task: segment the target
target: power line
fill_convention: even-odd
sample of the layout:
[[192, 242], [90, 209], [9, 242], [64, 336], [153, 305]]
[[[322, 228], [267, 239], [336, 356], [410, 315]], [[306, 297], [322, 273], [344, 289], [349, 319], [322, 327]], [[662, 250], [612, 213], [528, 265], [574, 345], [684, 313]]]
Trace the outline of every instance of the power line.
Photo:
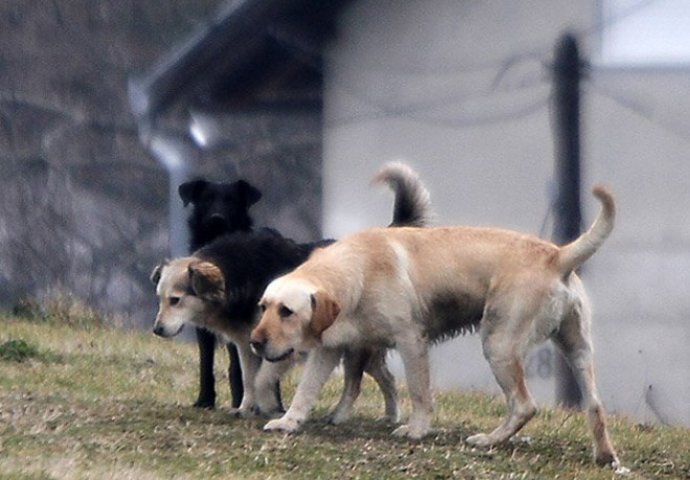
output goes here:
[[[519, 62], [511, 61], [501, 67], [487, 87], [478, 89], [471, 92], [463, 91], [453, 91], [449, 94], [431, 99], [426, 98], [420, 101], [411, 102], [401, 105], [392, 105], [377, 98], [367, 88], [360, 88], [339, 80], [334, 80], [334, 86], [376, 111], [364, 113], [330, 121], [328, 125], [332, 127], [380, 119], [404, 117], [419, 122], [450, 127], [473, 126], [505, 122], [525, 117], [541, 109], [548, 101], [545, 95], [538, 95], [536, 99], [508, 111], [478, 115], [466, 115], [461, 117], [443, 118], [427, 114], [441, 108], [487, 98], [501, 94], [505, 95], [540, 87], [546, 83], [548, 76], [541, 69], [530, 77], [523, 79], [510, 88], [501, 86], [513, 68], [517, 66]], [[272, 30], [271, 35], [278, 40], [283, 47], [288, 49], [293, 56], [309, 67], [323, 74], [322, 57], [319, 52], [293, 34], [289, 35], [285, 30]], [[544, 67], [544, 63], [540, 63], [540, 68]]]
[[[509, 55], [498, 61], [476, 62], [460, 66], [444, 62], [442, 66], [423, 69], [402, 69], [379, 63], [373, 64], [357, 63], [357, 69], [369, 73], [386, 75], [435, 77], [452, 75], [483, 74], [492, 78], [484, 87], [460, 91], [394, 106], [375, 97], [368, 88], [362, 88], [338, 79], [334, 81], [335, 87], [363, 103], [374, 111], [331, 120], [328, 125], [334, 127], [389, 118], [401, 118], [433, 125], [449, 127], [469, 127], [508, 122], [526, 117], [539, 111], [548, 103], [549, 95], [539, 95], [530, 102], [498, 112], [477, 115], [471, 114], [444, 118], [431, 114], [436, 110], [453, 105], [462, 108], [462, 103], [488, 99], [497, 95], [521, 92], [541, 86], [550, 80], [548, 73], [552, 68], [545, 59], [551, 56], [551, 47], [540, 46]], [[301, 63], [324, 75], [324, 60], [335, 66], [343, 65], [335, 54], [329, 54], [323, 49], [288, 27], [283, 26], [270, 29], [269, 36]], [[580, 37], [595, 34], [612, 25], [639, 12], [653, 4], [659, 0], [643, 0], [580, 29], [575, 29], [574, 34]], [[506, 88], [501, 86], [512, 71], [531, 61], [541, 64], [539, 72], [517, 82], [518, 87]]]
[[690, 143], [690, 127], [683, 126], [674, 122], [667, 121], [654, 114], [654, 109], [641, 103], [625, 97], [621, 94], [606, 88], [594, 81], [590, 81], [587, 85], [591, 87], [590, 91], [601, 96], [613, 101], [620, 106], [661, 129], [686, 142]]
[[529, 116], [543, 109], [549, 103], [550, 93], [518, 107], [502, 112], [456, 116], [449, 118], [434, 117], [429, 115], [421, 115], [413, 111], [398, 110], [393, 112], [384, 110], [377, 112], [347, 117], [330, 121], [327, 125], [332, 127], [389, 118], [406, 119], [443, 127], [472, 127], [511, 122]]

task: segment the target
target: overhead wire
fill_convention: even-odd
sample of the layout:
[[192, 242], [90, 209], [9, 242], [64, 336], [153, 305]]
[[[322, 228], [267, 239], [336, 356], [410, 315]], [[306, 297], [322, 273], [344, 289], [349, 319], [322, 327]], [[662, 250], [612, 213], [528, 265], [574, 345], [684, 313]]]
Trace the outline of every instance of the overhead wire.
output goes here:
[[667, 120], [655, 113], [655, 110], [649, 106], [625, 96], [625, 95], [605, 87], [597, 81], [590, 81], [587, 83], [590, 92], [599, 95], [612, 101], [621, 107], [636, 115], [651, 124], [683, 141], [690, 143], [690, 126], [683, 126], [675, 122]]
[[[373, 110], [328, 120], [328, 126], [335, 127], [350, 125], [357, 123], [392, 118], [407, 119], [431, 125], [455, 128], [498, 124], [521, 119], [538, 112], [549, 103], [550, 93], [540, 92], [528, 102], [519, 102], [519, 105], [499, 112], [463, 114], [432, 115], [438, 109], [453, 106], [462, 108], [467, 102], [474, 102], [518, 92], [522, 93], [541, 87], [550, 82], [551, 65], [550, 60], [552, 47], [538, 47], [509, 55], [498, 61], [458, 65], [445, 64], [440, 68], [430, 67], [423, 70], [400, 69], [390, 65], [374, 64], [357, 64], [358, 69], [363, 69], [365, 74], [432, 76], [464, 75], [485, 72], [491, 79], [488, 85], [469, 91], [455, 91], [448, 94], [399, 105], [391, 105], [389, 101], [380, 100], [367, 88], [348, 83], [339, 78], [331, 78], [332, 83], [337, 89]], [[274, 28], [269, 33], [274, 40], [305, 65], [324, 75], [324, 61], [337, 67], [343, 65], [334, 55], [330, 55], [298, 35], [283, 28]], [[659, 0], [642, 0], [613, 15], [608, 16], [580, 29], [574, 29], [574, 34], [581, 37], [597, 33], [657, 2]], [[523, 78], [515, 87], [507, 88], [501, 86], [512, 70], [532, 60], [540, 65], [540, 71], [528, 78]]]
[[[403, 117], [422, 122], [442, 126], [473, 126], [491, 123], [497, 123], [523, 117], [539, 110], [548, 101], [543, 94], [535, 100], [521, 105], [516, 109], [506, 113], [495, 113], [482, 116], [473, 115], [457, 116], [446, 119], [428, 115], [433, 111], [447, 106], [489, 97], [493, 95], [515, 93], [544, 85], [549, 78], [543, 72], [518, 82], [516, 86], [499, 88], [511, 69], [520, 63], [511, 58], [493, 77], [488, 86], [471, 91], [455, 91], [435, 98], [412, 102], [401, 105], [392, 105], [375, 97], [368, 89], [359, 87], [338, 79], [332, 80], [337, 89], [375, 110], [329, 121], [329, 126], [339, 126], [378, 119]], [[273, 36], [298, 59], [307, 66], [323, 75], [322, 55], [318, 54], [316, 49], [306, 46], [295, 36], [286, 37], [285, 32], [272, 31]], [[534, 57], [522, 54], [518, 57], [525, 59]]]

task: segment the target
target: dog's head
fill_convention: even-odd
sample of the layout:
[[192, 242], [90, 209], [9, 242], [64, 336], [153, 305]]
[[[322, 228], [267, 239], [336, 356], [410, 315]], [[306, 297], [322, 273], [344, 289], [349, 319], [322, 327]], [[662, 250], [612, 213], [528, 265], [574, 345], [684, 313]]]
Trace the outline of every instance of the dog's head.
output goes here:
[[217, 315], [225, 299], [225, 284], [223, 274], [217, 266], [209, 262], [193, 257], [186, 257], [163, 263], [155, 267], [151, 275], [151, 280], [156, 286], [156, 291], [159, 301], [159, 308], [153, 328], [155, 334], [164, 337], [172, 337], [178, 334], [186, 324], [192, 324], [198, 326], [205, 326], [206, 320], [212, 315]]
[[250, 343], [254, 352], [269, 361], [279, 361], [290, 356], [294, 351], [307, 351], [320, 342], [322, 333], [334, 323], [340, 311], [339, 305], [325, 292], [306, 282], [285, 276], [275, 280], [269, 284], [259, 304], [262, 314], [260, 321], [251, 334]]
[[253, 223], [248, 213], [249, 208], [260, 200], [261, 192], [255, 187], [243, 180], [236, 181], [231, 183], [217, 183], [200, 179], [181, 184], [178, 189], [179, 194], [185, 206], [192, 204], [193, 208], [190, 218], [193, 234], [205, 236], [204, 241], [209, 241], [222, 234], [250, 228]]

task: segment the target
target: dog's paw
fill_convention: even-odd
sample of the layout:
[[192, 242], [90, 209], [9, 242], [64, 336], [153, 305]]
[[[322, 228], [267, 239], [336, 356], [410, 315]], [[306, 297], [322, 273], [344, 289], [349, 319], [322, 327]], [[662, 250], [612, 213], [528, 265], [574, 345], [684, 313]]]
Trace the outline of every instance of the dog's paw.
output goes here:
[[215, 400], [211, 399], [208, 399], [200, 398], [192, 405], [194, 408], [207, 409], [214, 409], [215, 407]]
[[394, 424], [400, 423], [401, 420], [398, 412], [394, 412], [396, 413], [387, 413], [377, 418], [377, 422], [382, 422]]
[[238, 418], [248, 418], [253, 417], [257, 415], [256, 410], [252, 408], [238, 407], [240, 408], [232, 408], [229, 412], [231, 416]]
[[284, 415], [285, 414], [285, 410], [281, 409], [278, 410], [266, 411], [261, 410], [259, 413], [262, 417], [269, 419], [278, 419]]
[[620, 461], [614, 453], [609, 452], [607, 453], [600, 453], [595, 459], [596, 464], [600, 466], [607, 467], [613, 469], [616, 475], [627, 476], [631, 474], [630, 469], [622, 465]]
[[282, 416], [286, 413], [285, 409], [280, 405], [274, 403], [257, 401], [256, 411], [257, 415], [270, 419], [278, 418]]
[[392, 436], [404, 438], [405, 437], [407, 437], [409, 430], [409, 429], [408, 425], [401, 425], [392, 432]]
[[406, 438], [414, 440], [418, 440], [425, 436], [427, 432], [426, 429], [413, 428], [409, 424], [405, 424], [395, 429], [392, 433], [393, 436], [402, 438]]
[[487, 434], [479, 433], [466, 438], [465, 442], [472, 446], [484, 448], [490, 447], [494, 445], [493, 439]]
[[295, 432], [299, 429], [300, 423], [299, 421], [283, 416], [283, 417], [269, 421], [263, 428], [264, 431], [281, 431], [290, 433]]
[[348, 411], [347, 413], [338, 410], [334, 410], [334, 411], [326, 415], [323, 419], [329, 424], [334, 425], [338, 425], [343, 423], [348, 420], [350, 416]]

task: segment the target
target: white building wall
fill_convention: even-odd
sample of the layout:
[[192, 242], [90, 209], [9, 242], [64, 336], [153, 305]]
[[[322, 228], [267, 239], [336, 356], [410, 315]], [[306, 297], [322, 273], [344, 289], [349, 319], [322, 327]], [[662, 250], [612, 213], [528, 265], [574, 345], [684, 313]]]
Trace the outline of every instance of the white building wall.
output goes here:
[[[378, 167], [388, 160], [405, 160], [418, 171], [430, 189], [439, 224], [495, 225], [550, 236], [552, 224], [545, 222], [551, 193], [554, 156], [548, 68], [557, 38], [567, 29], [581, 33], [581, 48], [587, 55], [597, 50], [597, 1], [544, 0], [532, 2], [433, 0], [359, 0], [341, 18], [341, 35], [327, 56], [324, 170], [324, 234], [339, 237], [362, 228], [390, 223], [392, 207], [391, 194], [370, 187], [369, 180]], [[592, 220], [598, 208], [587, 192], [594, 182], [608, 182], [616, 192], [620, 213], [614, 235], [588, 263], [583, 275], [594, 304], [596, 361], [602, 396], [609, 410], [647, 420], [690, 424], [690, 294], [690, 119], [685, 118], [690, 106], [683, 93], [690, 91], [690, 72], [603, 71], [595, 67], [584, 87], [583, 138], [583, 179], [586, 223]], [[468, 336], [433, 349], [434, 380], [438, 388], [471, 388], [498, 391], [481, 354], [478, 339]], [[548, 403], [554, 399], [549, 352], [538, 354], [529, 362], [535, 396]]]

